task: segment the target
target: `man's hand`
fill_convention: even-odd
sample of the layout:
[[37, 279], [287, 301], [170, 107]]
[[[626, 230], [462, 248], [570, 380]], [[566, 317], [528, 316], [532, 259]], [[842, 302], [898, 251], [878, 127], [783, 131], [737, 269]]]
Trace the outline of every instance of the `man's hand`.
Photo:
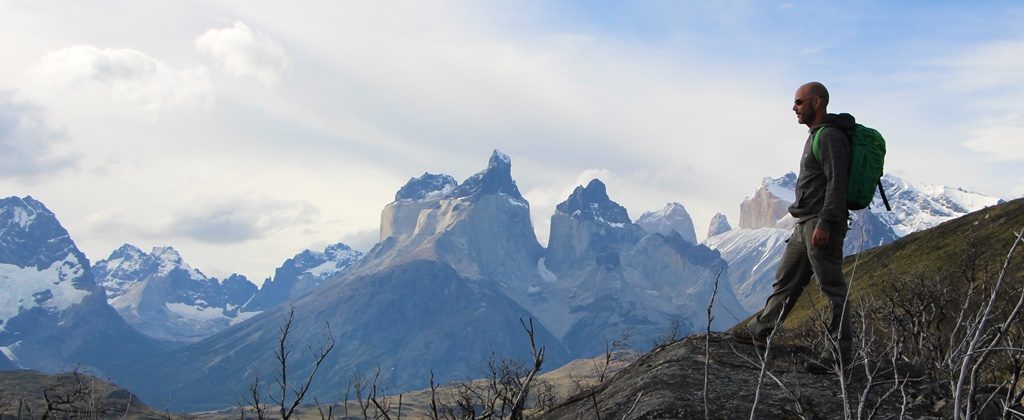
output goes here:
[[830, 233], [827, 231], [816, 227], [812, 235], [812, 239], [811, 243], [813, 247], [822, 248], [828, 245], [830, 238]]

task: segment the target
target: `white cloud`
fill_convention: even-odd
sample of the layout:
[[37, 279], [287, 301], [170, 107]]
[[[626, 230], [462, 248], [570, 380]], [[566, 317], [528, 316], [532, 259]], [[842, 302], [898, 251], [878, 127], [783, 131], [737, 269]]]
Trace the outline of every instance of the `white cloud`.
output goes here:
[[118, 237], [154, 241], [165, 244], [178, 240], [184, 240], [223, 246], [267, 238], [268, 235], [286, 231], [293, 232], [313, 224], [319, 216], [319, 211], [312, 205], [306, 202], [285, 200], [263, 196], [223, 196], [212, 199], [195, 198], [188, 201], [195, 206], [179, 208], [163, 215], [151, 215], [147, 218], [116, 207], [102, 209], [85, 217], [86, 230], [95, 236], [104, 233], [113, 233]]
[[281, 200], [269, 197], [222, 197], [217, 200], [189, 208], [173, 216], [171, 221], [165, 225], [165, 232], [204, 242], [221, 243], [234, 243], [263, 238], [270, 233], [312, 223], [318, 214], [316, 208], [306, 202]]
[[166, 112], [172, 110], [206, 108], [211, 100], [211, 88], [206, 68], [176, 69], [161, 61], [133, 49], [100, 48], [92, 45], [75, 45], [45, 54], [28, 73], [26, 92], [32, 97], [49, 104], [62, 104], [75, 103], [81, 108], [107, 110], [133, 117], [156, 119]]
[[991, 160], [1002, 161], [1011, 161], [1024, 160], [1024, 125], [1009, 123], [989, 126], [972, 130], [968, 134], [968, 139], [963, 143], [966, 148], [986, 154]]
[[260, 32], [252, 30], [249, 26], [237, 20], [231, 27], [216, 29], [210, 29], [195, 40], [195, 48], [199, 51], [210, 55], [217, 60], [222, 70], [229, 75], [241, 77], [253, 77], [266, 84], [271, 84], [277, 81], [281, 74], [291, 67], [291, 61], [281, 46]]
[[67, 139], [62, 131], [52, 128], [43, 117], [41, 111], [27, 104], [14, 102], [7, 94], [0, 93], [0, 177], [12, 177], [31, 181], [42, 176], [54, 174], [63, 170], [76, 167], [80, 163], [81, 155], [78, 151], [63, 149]]
[[966, 90], [999, 89], [1004, 91], [1008, 89], [1019, 91], [1024, 90], [1024, 39], [997, 41], [973, 46], [964, 53], [949, 59], [942, 60], [942, 64], [948, 65], [954, 69], [952, 83], [954, 87]]

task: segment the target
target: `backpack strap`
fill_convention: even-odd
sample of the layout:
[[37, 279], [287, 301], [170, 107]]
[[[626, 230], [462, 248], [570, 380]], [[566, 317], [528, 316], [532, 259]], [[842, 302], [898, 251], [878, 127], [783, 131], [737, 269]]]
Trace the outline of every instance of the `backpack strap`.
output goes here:
[[822, 132], [828, 125], [823, 125], [817, 129], [814, 134], [812, 141], [812, 152], [817, 161], [819, 162], [821, 161], [819, 140]]
[[877, 186], [885, 207], [887, 211], [892, 211], [889, 202], [885, 193], [880, 179]]

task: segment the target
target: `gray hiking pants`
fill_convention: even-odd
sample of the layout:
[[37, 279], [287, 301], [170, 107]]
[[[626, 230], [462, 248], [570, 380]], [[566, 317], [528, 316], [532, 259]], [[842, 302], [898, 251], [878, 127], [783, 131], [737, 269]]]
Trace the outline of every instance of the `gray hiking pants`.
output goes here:
[[813, 274], [817, 278], [821, 290], [829, 300], [831, 305], [831, 312], [828, 332], [837, 339], [841, 355], [845, 358], [851, 356], [852, 345], [851, 324], [847, 300], [847, 287], [842, 270], [843, 244], [847, 229], [846, 223], [840, 223], [831, 230], [829, 244], [823, 248], [811, 247], [811, 239], [818, 220], [814, 218], [797, 224], [785, 250], [776, 272], [773, 292], [768, 299], [765, 306], [747, 325], [748, 331], [755, 337], [762, 339], [768, 336], [773, 330], [777, 322], [781, 325], [803, 292]]

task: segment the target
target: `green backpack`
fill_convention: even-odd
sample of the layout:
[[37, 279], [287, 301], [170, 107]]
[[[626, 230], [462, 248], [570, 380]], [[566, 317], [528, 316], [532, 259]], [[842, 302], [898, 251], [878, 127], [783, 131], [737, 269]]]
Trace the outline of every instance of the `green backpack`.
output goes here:
[[[847, 197], [847, 205], [849, 210], [860, 210], [868, 207], [873, 200], [875, 189], [879, 191], [886, 209], [891, 211], [888, 201], [881, 183], [885, 152], [885, 140], [878, 131], [860, 124], [855, 124], [852, 130], [845, 132], [850, 141], [851, 147], [851, 157], [849, 171]], [[826, 125], [817, 130], [812, 141], [812, 151], [816, 159], [821, 162], [819, 140], [821, 132]]]

